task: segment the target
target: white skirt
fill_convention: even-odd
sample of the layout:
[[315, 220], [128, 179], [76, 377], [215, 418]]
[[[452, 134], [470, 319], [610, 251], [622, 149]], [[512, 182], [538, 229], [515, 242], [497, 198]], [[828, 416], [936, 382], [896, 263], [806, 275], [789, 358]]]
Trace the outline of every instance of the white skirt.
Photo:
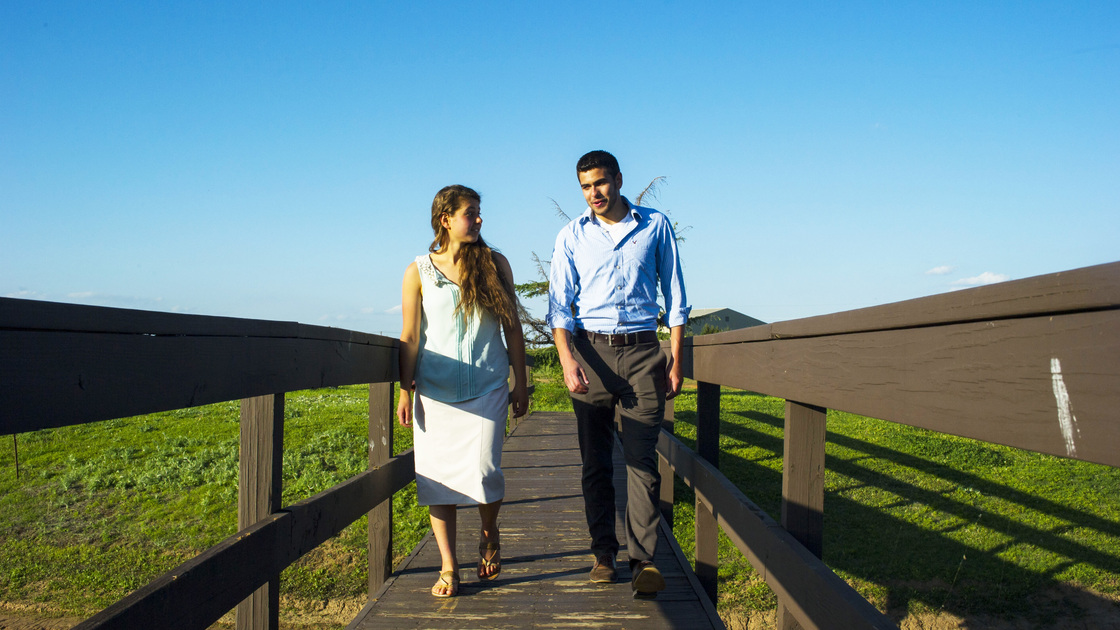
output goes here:
[[413, 434], [418, 505], [470, 505], [491, 503], [504, 497], [504, 477], [500, 467], [509, 393], [507, 387], [500, 387], [479, 397], [456, 403], [445, 403], [416, 393], [414, 400]]

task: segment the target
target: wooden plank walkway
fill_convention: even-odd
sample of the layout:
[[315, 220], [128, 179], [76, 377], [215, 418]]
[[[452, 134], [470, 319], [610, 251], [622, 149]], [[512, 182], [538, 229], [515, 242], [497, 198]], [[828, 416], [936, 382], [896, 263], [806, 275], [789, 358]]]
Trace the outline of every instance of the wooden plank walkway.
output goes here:
[[668, 583], [656, 600], [633, 600], [631, 592], [621, 503], [625, 496], [625, 468], [617, 447], [615, 482], [619, 498], [618, 538], [623, 545], [619, 555], [620, 582], [606, 585], [589, 583], [588, 574], [592, 564], [580, 485], [580, 464], [574, 415], [570, 413], [535, 413], [521, 423], [505, 442], [503, 460], [507, 491], [499, 521], [502, 538], [503, 569], [499, 580], [481, 584], [475, 576], [479, 523], [476, 507], [460, 507], [457, 548], [463, 581], [457, 598], [439, 599], [429, 595], [440, 565], [438, 548], [430, 533], [418, 546], [355, 619], [347, 630], [394, 628], [639, 628], [724, 629], [723, 625], [663, 521], [655, 561]]

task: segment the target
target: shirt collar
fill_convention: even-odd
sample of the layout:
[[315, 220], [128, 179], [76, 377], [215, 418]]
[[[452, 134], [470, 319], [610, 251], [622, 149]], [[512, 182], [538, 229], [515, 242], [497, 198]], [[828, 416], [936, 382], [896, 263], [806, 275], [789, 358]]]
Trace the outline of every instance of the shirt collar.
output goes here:
[[[641, 207], [633, 204], [625, 197], [623, 195], [622, 200], [627, 204], [630, 213], [637, 222], [641, 222], [644, 218]], [[589, 207], [579, 216], [579, 222], [583, 224], [590, 222], [594, 219], [594, 211]], [[597, 218], [594, 222], [598, 223]]]

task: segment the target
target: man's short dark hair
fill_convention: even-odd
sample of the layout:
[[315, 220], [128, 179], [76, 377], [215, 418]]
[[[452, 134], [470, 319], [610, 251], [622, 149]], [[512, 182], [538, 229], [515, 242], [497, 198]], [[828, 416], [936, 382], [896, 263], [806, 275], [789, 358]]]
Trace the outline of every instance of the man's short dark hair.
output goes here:
[[608, 175], [612, 177], [616, 176], [621, 172], [616, 158], [608, 152], [601, 150], [596, 150], [587, 153], [581, 157], [577, 163], [577, 175], [595, 169], [600, 168], [607, 172]]

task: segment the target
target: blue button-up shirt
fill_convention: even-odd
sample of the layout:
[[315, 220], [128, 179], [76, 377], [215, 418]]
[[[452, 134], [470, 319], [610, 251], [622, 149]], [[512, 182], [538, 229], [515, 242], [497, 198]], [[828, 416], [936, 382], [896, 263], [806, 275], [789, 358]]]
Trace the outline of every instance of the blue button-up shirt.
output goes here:
[[548, 324], [553, 329], [562, 328], [571, 331], [582, 329], [602, 333], [625, 333], [657, 329], [659, 309], [657, 298], [658, 285], [665, 298], [665, 323], [670, 327], [685, 325], [691, 308], [687, 303], [677, 244], [671, 224], [665, 215], [653, 209], [633, 205], [624, 198], [635, 220], [629, 232], [616, 243], [594, 217], [590, 208], [560, 231], [557, 237], [550, 268]]

